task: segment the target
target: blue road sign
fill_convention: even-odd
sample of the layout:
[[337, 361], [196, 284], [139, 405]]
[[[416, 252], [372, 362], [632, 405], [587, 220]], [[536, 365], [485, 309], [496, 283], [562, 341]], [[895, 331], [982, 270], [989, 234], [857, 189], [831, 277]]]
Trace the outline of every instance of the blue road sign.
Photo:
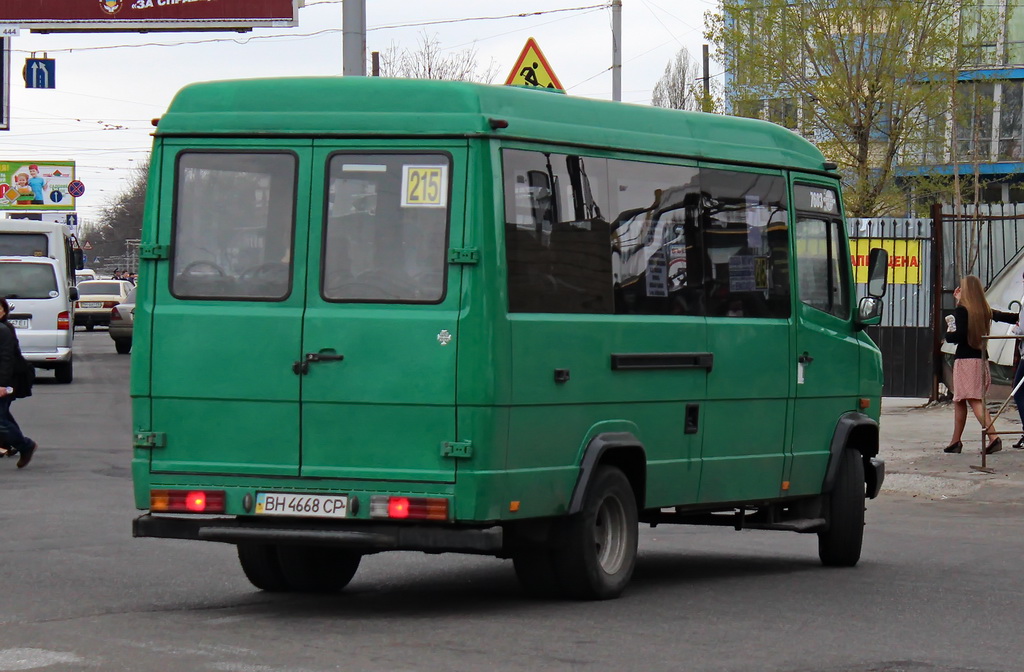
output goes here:
[[24, 73], [26, 88], [36, 88], [51, 89], [55, 88], [55, 59], [49, 59], [27, 58]]
[[73, 227], [77, 226], [78, 222], [78, 217], [77, 213], [65, 214], [66, 222], [66, 226]]

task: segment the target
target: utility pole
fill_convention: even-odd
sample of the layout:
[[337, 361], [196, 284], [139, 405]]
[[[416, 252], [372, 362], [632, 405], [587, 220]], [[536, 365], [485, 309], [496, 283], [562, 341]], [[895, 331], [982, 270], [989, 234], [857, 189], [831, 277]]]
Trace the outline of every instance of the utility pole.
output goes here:
[[709, 57], [709, 45], [704, 44], [702, 50], [703, 76], [703, 100], [701, 106], [702, 111], [707, 112], [711, 112], [710, 95], [710, 80]]
[[342, 4], [343, 16], [343, 76], [366, 76], [366, 21], [365, 0], [343, 0]]
[[617, 101], [621, 101], [621, 78], [622, 60], [621, 37], [622, 33], [621, 18], [622, 0], [612, 0], [612, 100]]

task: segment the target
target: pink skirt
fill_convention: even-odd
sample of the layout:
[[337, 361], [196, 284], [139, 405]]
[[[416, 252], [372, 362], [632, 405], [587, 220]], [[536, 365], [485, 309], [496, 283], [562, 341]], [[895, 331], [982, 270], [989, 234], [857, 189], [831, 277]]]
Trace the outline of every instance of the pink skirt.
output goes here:
[[991, 377], [988, 359], [956, 359], [953, 364], [953, 401], [961, 401], [975, 399], [979, 400], [984, 398], [991, 383]]

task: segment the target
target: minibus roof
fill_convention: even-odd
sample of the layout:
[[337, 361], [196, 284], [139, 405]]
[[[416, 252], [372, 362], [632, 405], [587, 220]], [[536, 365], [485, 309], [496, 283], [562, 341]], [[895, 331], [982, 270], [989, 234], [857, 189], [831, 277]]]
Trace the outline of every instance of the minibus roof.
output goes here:
[[301, 77], [280, 79], [254, 79], [199, 83], [187, 86], [178, 93], [157, 126], [156, 136], [333, 137], [440, 137], [493, 136], [706, 160], [801, 169], [816, 172], [826, 171], [824, 157], [816, 147], [788, 129], [760, 120], [590, 99], [541, 90], [450, 81], [364, 77]]

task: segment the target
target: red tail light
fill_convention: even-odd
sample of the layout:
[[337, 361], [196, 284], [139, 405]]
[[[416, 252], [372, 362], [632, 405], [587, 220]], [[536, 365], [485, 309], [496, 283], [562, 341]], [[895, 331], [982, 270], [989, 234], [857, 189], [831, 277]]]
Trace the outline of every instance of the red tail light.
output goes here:
[[118, 304], [118, 302], [116, 301], [105, 301], [101, 303], [103, 303], [103, 307], [106, 308], [112, 308]]
[[57, 321], [57, 330], [70, 330], [70, 315], [68, 311], [63, 311], [58, 314]]
[[150, 509], [155, 512], [188, 513], [223, 513], [225, 509], [225, 491], [151, 490]]
[[122, 318], [119, 312], [116, 307], [112, 309], [111, 314], [111, 320], [118, 320], [122, 319]]

